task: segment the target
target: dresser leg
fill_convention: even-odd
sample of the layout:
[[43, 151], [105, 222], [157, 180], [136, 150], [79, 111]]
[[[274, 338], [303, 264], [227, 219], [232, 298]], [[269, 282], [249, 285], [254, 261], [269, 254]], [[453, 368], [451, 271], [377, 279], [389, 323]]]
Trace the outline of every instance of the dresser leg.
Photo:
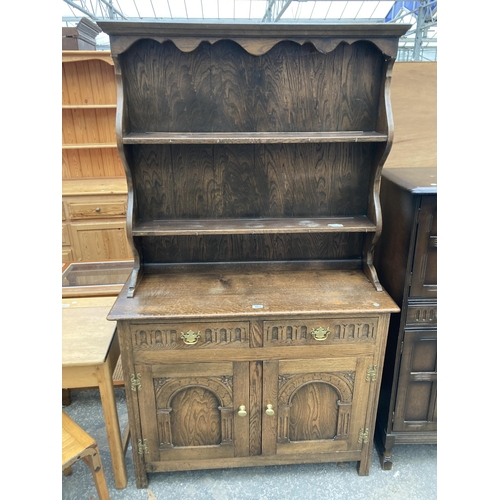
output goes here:
[[393, 465], [392, 458], [392, 449], [395, 443], [395, 437], [393, 436], [387, 435], [383, 438], [376, 435], [375, 438], [375, 444], [379, 457], [382, 469], [383, 470], [392, 470]]
[[72, 402], [70, 389], [62, 389], [62, 406], [67, 406], [71, 405], [71, 401]]
[[357, 470], [359, 476], [368, 476], [370, 471], [372, 454], [373, 446], [373, 436], [371, 436], [369, 443], [365, 444], [363, 448], [361, 459], [358, 463]]

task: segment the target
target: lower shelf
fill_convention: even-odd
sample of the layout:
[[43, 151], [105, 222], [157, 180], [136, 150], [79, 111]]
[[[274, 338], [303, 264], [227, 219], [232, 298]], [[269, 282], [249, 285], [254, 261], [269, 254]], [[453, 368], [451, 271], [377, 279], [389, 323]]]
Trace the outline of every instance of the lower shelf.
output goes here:
[[365, 216], [347, 216], [345, 217], [304, 218], [266, 218], [244, 219], [206, 219], [188, 220], [184, 219], [151, 221], [139, 223], [132, 231], [133, 236], [156, 236], [202, 234], [245, 234], [288, 233], [329, 232], [376, 232], [376, 225]]

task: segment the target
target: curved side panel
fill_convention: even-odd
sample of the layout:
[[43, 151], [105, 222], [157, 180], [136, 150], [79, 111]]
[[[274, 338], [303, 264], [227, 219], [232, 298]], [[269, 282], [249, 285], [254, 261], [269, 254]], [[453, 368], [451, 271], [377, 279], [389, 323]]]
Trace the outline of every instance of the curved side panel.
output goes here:
[[126, 132], [125, 127], [125, 110], [122, 74], [118, 56], [113, 56], [117, 86], [116, 136], [117, 144], [120, 157], [123, 164], [126, 176], [128, 193], [127, 200], [127, 208], [126, 223], [127, 239], [134, 256], [134, 265], [128, 285], [127, 297], [134, 297], [135, 289], [139, 282], [142, 274], [142, 268], [141, 266], [142, 258], [140, 250], [136, 247], [132, 232], [133, 223], [136, 216], [135, 212], [133, 182], [126, 151], [123, 144], [123, 136]]
[[383, 70], [385, 74], [385, 83], [381, 89], [380, 103], [379, 108], [380, 110], [377, 128], [380, 132], [386, 133], [388, 138], [386, 144], [381, 144], [375, 156], [372, 170], [370, 178], [370, 184], [368, 208], [368, 217], [376, 226], [376, 231], [366, 235], [363, 253], [363, 268], [365, 273], [373, 284], [377, 291], [382, 291], [383, 289], [379, 281], [377, 273], [373, 263], [375, 246], [381, 234], [382, 228], [382, 217], [380, 199], [380, 190], [381, 178], [383, 166], [389, 154], [392, 147], [394, 132], [394, 126], [391, 102], [390, 97], [390, 89], [392, 74], [392, 69], [396, 58], [386, 58]]

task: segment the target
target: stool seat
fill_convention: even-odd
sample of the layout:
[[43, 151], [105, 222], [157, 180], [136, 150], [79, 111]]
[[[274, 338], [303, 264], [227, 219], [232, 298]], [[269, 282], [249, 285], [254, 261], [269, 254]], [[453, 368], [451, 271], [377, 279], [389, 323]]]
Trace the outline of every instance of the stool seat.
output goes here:
[[109, 500], [109, 494], [103, 470], [99, 451], [95, 439], [93, 438], [80, 427], [63, 411], [62, 414], [62, 469], [65, 474], [71, 473], [71, 465], [81, 459], [88, 465], [93, 475], [94, 481], [97, 491], [100, 500]]

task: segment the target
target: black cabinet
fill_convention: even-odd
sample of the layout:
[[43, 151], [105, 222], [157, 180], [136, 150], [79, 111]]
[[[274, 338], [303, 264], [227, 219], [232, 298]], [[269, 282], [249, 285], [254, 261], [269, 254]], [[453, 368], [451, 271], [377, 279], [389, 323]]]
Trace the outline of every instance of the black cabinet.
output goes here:
[[391, 316], [375, 435], [375, 443], [379, 453], [383, 469], [388, 470], [392, 469], [392, 447], [399, 443], [437, 443], [436, 394], [437, 390], [437, 168], [396, 168], [383, 171], [381, 187], [381, 201], [383, 221], [382, 234], [375, 251], [375, 263], [381, 283], [400, 307], [402, 312]]

